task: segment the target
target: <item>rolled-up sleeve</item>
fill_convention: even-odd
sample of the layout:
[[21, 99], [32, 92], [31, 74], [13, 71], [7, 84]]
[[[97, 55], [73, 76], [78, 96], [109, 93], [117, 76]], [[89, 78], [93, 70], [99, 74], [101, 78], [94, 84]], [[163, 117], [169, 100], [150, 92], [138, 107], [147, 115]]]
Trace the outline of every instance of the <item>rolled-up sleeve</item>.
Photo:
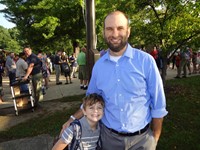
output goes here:
[[153, 59], [152, 62], [149, 68], [148, 77], [147, 82], [148, 80], [148, 89], [150, 94], [151, 108], [151, 112], [152, 118], [162, 118], [167, 115], [166, 104], [166, 99], [164, 91], [163, 83], [158, 69], [157, 68], [156, 64]]

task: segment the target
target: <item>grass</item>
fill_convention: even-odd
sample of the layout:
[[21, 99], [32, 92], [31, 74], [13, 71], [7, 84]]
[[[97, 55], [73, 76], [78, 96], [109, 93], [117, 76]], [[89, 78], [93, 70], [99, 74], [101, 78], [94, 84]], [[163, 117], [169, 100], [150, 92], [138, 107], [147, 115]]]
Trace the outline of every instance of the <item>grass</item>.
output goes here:
[[[195, 150], [200, 149], [200, 135], [199, 137], [200, 129], [200, 76], [189, 77], [191, 78], [182, 79], [170, 80], [166, 82], [165, 89], [166, 96], [167, 100], [167, 109], [169, 113], [164, 119], [163, 128], [162, 134], [157, 147], [157, 150]], [[57, 135], [61, 128], [63, 123], [67, 120], [69, 116], [77, 110], [79, 106], [78, 105], [66, 110], [60, 111], [48, 116], [42, 116], [38, 118], [27, 121], [9, 129], [8, 131], [0, 132], [1, 139], [14, 139], [18, 138], [35, 136], [41, 134], [49, 134], [53, 136]], [[82, 95], [78, 96], [73, 96], [58, 100], [65, 103], [68, 101], [81, 101]]]
[[192, 77], [184, 79], [171, 80], [167, 81], [165, 88], [167, 101], [167, 109], [169, 113], [164, 119], [163, 130], [161, 138], [159, 142], [158, 147], [157, 149], [162, 150], [171, 150], [175, 149], [180, 150], [195, 150], [200, 149], [200, 135], [199, 137], [200, 129], [200, 76], [194, 76], [196, 77]]

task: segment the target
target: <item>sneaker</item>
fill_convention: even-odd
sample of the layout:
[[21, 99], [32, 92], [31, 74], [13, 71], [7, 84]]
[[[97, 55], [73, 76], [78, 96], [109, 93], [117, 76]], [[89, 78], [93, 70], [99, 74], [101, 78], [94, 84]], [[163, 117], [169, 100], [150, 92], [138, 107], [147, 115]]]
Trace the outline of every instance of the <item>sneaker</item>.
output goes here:
[[182, 78], [187, 78], [187, 76], [182, 76]]
[[55, 84], [58, 85], [62, 84], [62, 82], [58, 82], [58, 83]]
[[64, 83], [67, 84], [68, 84], [68, 82]]
[[84, 85], [83, 90], [87, 90], [87, 88], [89, 87], [85, 86]]
[[80, 89], [83, 89], [84, 87], [85, 86], [80, 86]]

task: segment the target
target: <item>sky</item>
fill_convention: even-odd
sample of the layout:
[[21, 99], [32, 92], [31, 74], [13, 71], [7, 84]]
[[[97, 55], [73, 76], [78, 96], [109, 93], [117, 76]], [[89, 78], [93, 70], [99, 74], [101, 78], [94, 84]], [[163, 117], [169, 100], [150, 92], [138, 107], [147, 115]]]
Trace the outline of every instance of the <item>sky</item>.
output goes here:
[[[0, 25], [3, 26], [3, 27], [9, 29], [7, 28], [12, 28], [16, 26], [16, 25], [12, 23], [7, 21], [5, 18], [3, 13], [0, 13]], [[0, 4], [0, 10], [4, 9], [6, 7], [4, 5]]]

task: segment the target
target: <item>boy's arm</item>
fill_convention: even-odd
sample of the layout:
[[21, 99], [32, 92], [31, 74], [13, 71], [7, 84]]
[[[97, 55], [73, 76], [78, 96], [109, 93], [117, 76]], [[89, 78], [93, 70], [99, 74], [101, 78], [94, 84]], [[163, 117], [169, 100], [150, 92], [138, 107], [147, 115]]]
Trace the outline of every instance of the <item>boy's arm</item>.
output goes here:
[[[72, 120], [71, 116], [65, 124], [63, 124], [62, 129], [60, 133], [60, 137], [62, 133], [68, 126], [69, 128], [70, 123], [73, 122], [73, 118]], [[83, 113], [81, 107], [73, 116], [74, 118], [79, 119], [83, 117]]]
[[52, 150], [62, 150], [69, 144], [67, 144], [61, 140], [61, 137], [53, 147]]

